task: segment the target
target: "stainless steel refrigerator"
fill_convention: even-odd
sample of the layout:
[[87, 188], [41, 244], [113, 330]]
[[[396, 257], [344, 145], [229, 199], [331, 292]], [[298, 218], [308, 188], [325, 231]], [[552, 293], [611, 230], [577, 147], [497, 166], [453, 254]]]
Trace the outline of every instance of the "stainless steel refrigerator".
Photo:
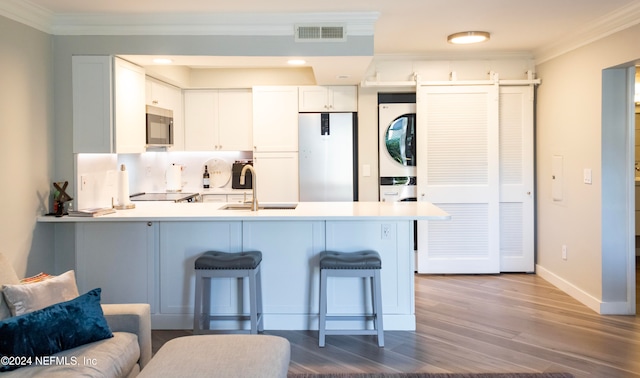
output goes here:
[[356, 150], [357, 142], [356, 113], [299, 113], [299, 195], [300, 201], [357, 201], [357, 159]]

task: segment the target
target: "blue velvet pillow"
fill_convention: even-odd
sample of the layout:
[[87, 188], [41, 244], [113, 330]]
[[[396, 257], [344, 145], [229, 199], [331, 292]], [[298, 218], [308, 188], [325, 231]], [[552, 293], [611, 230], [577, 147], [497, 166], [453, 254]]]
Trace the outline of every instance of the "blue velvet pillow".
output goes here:
[[35, 364], [36, 357], [47, 356], [88, 343], [112, 337], [114, 337], [107, 323], [100, 305], [101, 289], [97, 288], [72, 300], [60, 303], [29, 313], [0, 321], [0, 371], [13, 370], [29, 364], [24, 362], [31, 358], [31, 364]]

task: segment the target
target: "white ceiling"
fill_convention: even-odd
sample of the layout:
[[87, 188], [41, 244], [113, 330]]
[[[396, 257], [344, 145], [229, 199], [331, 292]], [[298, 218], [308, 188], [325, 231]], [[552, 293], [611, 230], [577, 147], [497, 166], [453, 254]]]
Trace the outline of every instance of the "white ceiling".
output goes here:
[[[0, 12], [4, 3], [29, 3], [44, 13], [50, 15], [53, 23], [85, 17], [101, 17], [102, 22], [106, 19], [141, 17], [147, 22], [155, 16], [161, 23], [172, 17], [195, 15], [215, 15], [224, 17], [247, 14], [267, 19], [275, 15], [329, 13], [361, 13], [370, 12], [377, 15], [374, 25], [374, 56], [383, 58], [396, 56], [427, 57], [484, 56], [514, 54], [527, 54], [537, 60], [541, 61], [640, 22], [640, 1], [636, 0], [468, 0], [324, 0], [320, 1], [262, 0], [238, 0], [230, 1], [198, 0], [120, 0], [98, 1], [76, 0], [0, 0]], [[480, 30], [492, 33], [490, 41], [471, 46], [457, 46], [446, 43], [446, 35], [466, 30]], [[254, 64], [263, 64], [256, 60]]]

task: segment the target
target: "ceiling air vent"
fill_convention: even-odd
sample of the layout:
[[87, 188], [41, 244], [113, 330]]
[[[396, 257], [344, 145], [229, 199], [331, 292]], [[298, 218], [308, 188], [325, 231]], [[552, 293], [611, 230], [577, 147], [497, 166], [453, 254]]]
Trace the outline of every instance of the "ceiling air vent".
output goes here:
[[337, 25], [334, 24], [330, 25], [297, 25], [295, 28], [295, 40], [298, 42], [341, 42], [346, 41], [346, 34], [344, 25]]

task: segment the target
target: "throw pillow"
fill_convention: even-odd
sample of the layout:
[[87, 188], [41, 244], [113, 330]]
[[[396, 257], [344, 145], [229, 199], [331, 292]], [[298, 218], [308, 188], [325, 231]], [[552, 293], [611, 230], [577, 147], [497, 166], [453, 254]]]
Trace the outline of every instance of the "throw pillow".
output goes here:
[[70, 300], [77, 297], [79, 295], [76, 283], [74, 271], [71, 270], [58, 276], [52, 277], [39, 282], [13, 285], [3, 285], [3, 294], [6, 302], [13, 316], [21, 315], [50, 306], [54, 304]]
[[101, 289], [96, 288], [81, 296], [69, 301], [60, 303], [23, 315], [10, 318], [0, 322], [0, 371], [14, 370], [20, 367], [37, 363], [37, 357], [48, 356], [69, 349], [92, 342], [114, 337], [105, 319], [100, 303]]
[[39, 282], [56, 276], [52, 275], [42, 272], [41, 272], [36, 275], [29, 277], [24, 278], [20, 280], [21, 285], [22, 284]]

